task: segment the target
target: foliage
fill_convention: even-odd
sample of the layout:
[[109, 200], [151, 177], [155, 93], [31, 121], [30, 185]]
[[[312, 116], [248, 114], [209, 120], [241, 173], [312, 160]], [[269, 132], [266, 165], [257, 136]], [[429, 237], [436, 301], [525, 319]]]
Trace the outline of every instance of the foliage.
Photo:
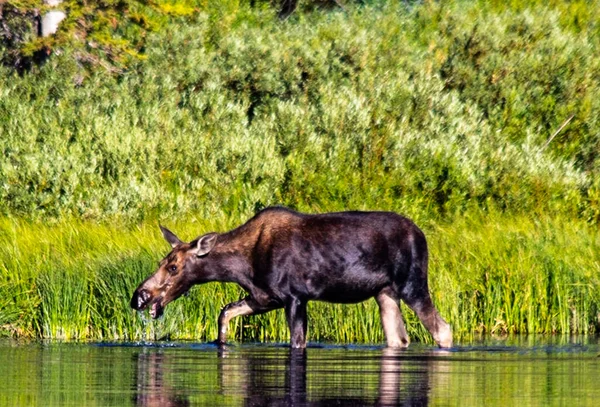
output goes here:
[[[18, 78], [2, 74], [0, 108], [0, 151], [0, 211], [30, 218], [59, 218], [65, 214], [97, 219], [118, 216], [134, 219], [195, 213], [205, 217], [222, 210], [243, 219], [266, 204], [281, 203], [302, 209], [379, 208], [442, 214], [468, 211], [469, 207], [496, 208], [509, 212], [565, 212], [594, 222], [598, 220], [598, 147], [599, 79], [594, 75], [599, 61], [594, 30], [576, 32], [560, 25], [556, 11], [542, 7], [519, 14], [510, 10], [492, 13], [461, 2], [445, 9], [428, 3], [411, 9], [383, 4], [342, 13], [302, 14], [280, 23], [269, 9], [238, 7], [198, 15], [192, 23], [172, 23], [147, 40], [147, 59], [117, 77], [101, 70], [89, 72], [72, 60], [77, 50], [67, 50], [34, 74]], [[546, 147], [545, 143], [570, 113], [574, 120]]]
[[156, 31], [167, 23], [170, 17], [189, 16], [195, 12], [193, 0], [65, 0], [55, 8], [64, 11], [67, 17], [59, 26], [59, 30], [56, 35], [44, 38], [38, 37], [37, 18], [53, 8], [44, 4], [41, 0], [9, 0], [3, 5], [0, 19], [3, 23], [0, 32], [0, 49], [4, 55], [0, 56], [0, 63], [14, 67], [21, 71], [31, 69], [33, 63], [45, 61], [53, 50], [61, 51], [66, 45], [78, 51], [73, 56], [81, 65], [103, 66], [112, 71], [117, 71], [124, 69], [134, 61], [143, 57], [143, 49], [147, 33]]
[[[161, 256], [154, 227], [157, 218], [192, 234], [234, 227], [266, 205], [282, 204], [310, 212], [349, 209], [399, 210], [427, 228], [434, 260], [431, 279], [437, 303], [458, 332], [588, 332], [597, 331], [598, 293], [598, 222], [600, 218], [599, 95], [598, 2], [420, 2], [348, 4], [345, 11], [313, 12], [299, 10], [283, 22], [266, 2], [254, 7], [239, 1], [194, 3], [199, 11], [183, 19], [156, 17], [163, 29], [153, 32], [139, 21], [85, 37], [144, 38], [133, 47], [146, 56], [118, 62], [124, 52], [101, 47], [96, 59], [124, 69], [91, 69], [81, 62], [81, 48], [70, 43], [44, 65], [20, 76], [7, 67], [0, 68], [0, 210], [2, 214], [0, 288], [2, 295], [0, 325], [15, 335], [75, 338], [139, 338], [151, 332], [126, 306], [130, 292]], [[212, 284], [173, 305], [153, 336], [168, 332], [180, 338], [213, 338], [216, 308], [240, 296], [239, 289]], [[311, 329], [314, 339], [372, 341], [382, 340], [374, 303], [345, 308], [316, 304], [310, 313], [318, 315]], [[281, 340], [287, 333], [281, 314], [236, 322], [236, 338]], [[425, 334], [409, 313], [412, 336], [426, 338]], [[333, 329], [334, 321], [343, 313], [349, 324]], [[557, 133], [571, 115], [573, 119]]]

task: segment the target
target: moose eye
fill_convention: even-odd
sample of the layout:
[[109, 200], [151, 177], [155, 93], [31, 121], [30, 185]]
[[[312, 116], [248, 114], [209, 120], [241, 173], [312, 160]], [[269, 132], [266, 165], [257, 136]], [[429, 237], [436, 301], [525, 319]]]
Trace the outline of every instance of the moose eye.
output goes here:
[[177, 266], [175, 265], [170, 265], [169, 267], [168, 265], [167, 271], [168, 269], [169, 273], [174, 274], [177, 270]]

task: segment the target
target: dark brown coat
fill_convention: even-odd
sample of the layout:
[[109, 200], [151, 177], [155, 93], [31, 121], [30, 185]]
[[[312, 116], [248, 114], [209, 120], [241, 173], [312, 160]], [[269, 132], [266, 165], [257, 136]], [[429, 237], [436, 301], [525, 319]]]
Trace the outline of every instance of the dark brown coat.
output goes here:
[[137, 288], [131, 301], [133, 309], [141, 310], [149, 306], [151, 314], [155, 318], [161, 315], [166, 304], [182, 295], [193, 285], [213, 281], [236, 282], [249, 294], [243, 300], [226, 305], [219, 316], [219, 343], [225, 343], [229, 320], [235, 316], [262, 313], [284, 307], [291, 332], [291, 347], [304, 347], [306, 342], [306, 306], [308, 301], [317, 300], [338, 303], [355, 303], [374, 297], [379, 305], [388, 347], [407, 347], [409, 342], [400, 311], [399, 300], [403, 300], [418, 316], [441, 347], [450, 347], [453, 342], [450, 327], [439, 315], [432, 302], [428, 288], [427, 275], [428, 253], [425, 236], [411, 220], [391, 212], [346, 212], [310, 215], [298, 213], [284, 208], [269, 208], [262, 211], [242, 226], [224, 234], [208, 233], [189, 243], [182, 242], [171, 232], [161, 227], [164, 236], [173, 249], [161, 262], [158, 270]]

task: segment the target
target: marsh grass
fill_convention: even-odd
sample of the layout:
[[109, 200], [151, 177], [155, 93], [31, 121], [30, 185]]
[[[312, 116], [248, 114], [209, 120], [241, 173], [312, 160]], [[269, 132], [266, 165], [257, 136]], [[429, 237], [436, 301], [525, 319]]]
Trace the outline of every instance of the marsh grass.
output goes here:
[[[0, 248], [1, 264], [19, 265], [3, 275], [2, 295], [7, 305], [2, 312], [2, 328], [13, 335], [67, 339], [144, 340], [169, 338], [174, 339], [213, 340], [217, 333], [216, 320], [221, 307], [244, 296], [240, 288], [232, 284], [212, 283], [193, 288], [189, 296], [180, 298], [168, 306], [164, 318], [152, 323], [129, 308], [129, 301], [134, 288], [152, 272], [168, 248], [155, 224], [143, 224], [133, 227], [72, 222], [44, 226], [20, 221], [2, 221]], [[451, 223], [428, 222], [422, 225], [429, 239], [431, 255], [429, 280], [434, 301], [459, 338], [482, 333], [500, 335], [519, 333], [588, 334], [598, 332], [598, 314], [600, 310], [600, 236], [597, 230], [583, 223], [556, 219], [509, 218], [490, 214], [457, 219]], [[316, 341], [378, 343], [383, 341], [377, 305], [371, 300], [357, 305], [309, 304], [309, 340]], [[288, 332], [283, 312], [279, 311], [260, 316], [234, 319], [231, 324], [232, 339], [246, 341], [288, 341]], [[174, 228], [183, 238], [190, 239], [209, 230], [223, 231], [231, 227], [231, 221], [217, 221], [176, 224]], [[410, 310], [404, 306], [404, 314], [411, 338], [426, 341], [432, 340]]]

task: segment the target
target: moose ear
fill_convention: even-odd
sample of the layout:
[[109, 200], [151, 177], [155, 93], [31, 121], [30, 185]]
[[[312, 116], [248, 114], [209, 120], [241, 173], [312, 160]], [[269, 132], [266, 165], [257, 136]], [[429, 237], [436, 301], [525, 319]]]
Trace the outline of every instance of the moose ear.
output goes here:
[[199, 257], [203, 256], [207, 254], [212, 250], [216, 243], [218, 235], [217, 233], [210, 233], [203, 236], [198, 239], [196, 255]]
[[159, 225], [161, 231], [166, 241], [174, 248], [182, 243], [183, 243], [178, 237], [166, 228], [161, 225]]

